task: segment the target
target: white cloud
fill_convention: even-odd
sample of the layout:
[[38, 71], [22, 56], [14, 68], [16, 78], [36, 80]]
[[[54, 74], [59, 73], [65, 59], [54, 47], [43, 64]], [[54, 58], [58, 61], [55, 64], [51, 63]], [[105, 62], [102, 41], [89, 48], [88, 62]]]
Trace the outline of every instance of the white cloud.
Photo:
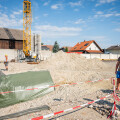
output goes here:
[[96, 14], [100, 15], [104, 13], [102, 11], [98, 11]]
[[107, 18], [113, 16], [113, 14], [105, 14], [100, 16], [105, 17]]
[[16, 16], [22, 15], [23, 11], [24, 10], [20, 10], [16, 12], [13, 11], [12, 15], [11, 13], [10, 16], [13, 20], [14, 18], [15, 20]]
[[38, 15], [36, 18], [35, 16], [35, 20], [38, 20], [39, 19]]
[[99, 11], [95, 13], [97, 14], [94, 15], [94, 18], [103, 17], [104, 18], [108, 18], [114, 16], [115, 17], [120, 16], [120, 13], [115, 12], [117, 11], [111, 12], [106, 13], [106, 14], [101, 11]]
[[120, 28], [116, 28], [115, 31], [120, 32]]
[[[94, 18], [98, 18], [100, 16], [98, 15], [94, 15]], [[92, 19], [92, 18], [91, 17], [91, 19]]]
[[79, 19], [74, 23], [77, 24], [84, 24], [86, 22], [84, 20], [80, 19]]
[[72, 32], [82, 31], [82, 29], [81, 28], [69, 27], [60, 27], [48, 25], [42, 25], [40, 26], [36, 26], [36, 29], [46, 31], [46, 30], [49, 31], [47, 30], [60, 32], [62, 31], [67, 32], [74, 31]]
[[7, 14], [1, 13], [0, 14], [0, 27], [16, 27], [24, 25], [23, 24], [23, 19], [17, 19], [14, 15], [12, 16], [13, 15], [8, 16]]
[[77, 36], [80, 34], [78, 33], [82, 31], [82, 29], [81, 28], [69, 27], [62, 27], [47, 25], [43, 25], [39, 26], [35, 26], [35, 32], [40, 33], [43, 37], [47, 38], [45, 37], [49, 38], [50, 37], [54, 38], [59, 37], [64, 37], [62, 36], [66, 37], [73, 36]]
[[13, 12], [14, 15], [18, 15], [22, 14], [23, 10], [19, 10], [18, 12]]
[[57, 10], [55, 9], [61, 9], [59, 10], [63, 9], [63, 5], [61, 4], [55, 4], [51, 6], [51, 9]]
[[115, 16], [120, 16], [120, 13], [116, 13]]
[[98, 4], [97, 2], [96, 7], [99, 6], [103, 4], [110, 3], [115, 1], [117, 0], [98, 0]]
[[78, 9], [74, 9], [74, 11], [78, 12], [80, 10]]
[[76, 2], [69, 2], [69, 3], [71, 7], [80, 6], [82, 5], [82, 2], [80, 1]]
[[15, 17], [15, 15], [11, 14], [10, 16], [13, 20]]
[[50, 2], [45, 2], [43, 5], [43, 6], [47, 6], [49, 3]]
[[49, 15], [47, 14], [43, 14], [44, 17], [47, 17]]
[[0, 10], [7, 10], [7, 7], [5, 7], [0, 4], [0, 8], [2, 8]]

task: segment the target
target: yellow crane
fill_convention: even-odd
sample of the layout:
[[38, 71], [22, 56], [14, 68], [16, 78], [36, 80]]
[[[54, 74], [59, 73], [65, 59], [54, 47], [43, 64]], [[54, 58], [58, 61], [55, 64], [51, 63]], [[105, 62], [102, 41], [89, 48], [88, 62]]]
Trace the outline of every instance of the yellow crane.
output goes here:
[[31, 5], [31, 1], [29, 0], [24, 0], [23, 3], [23, 51], [25, 55], [27, 58], [31, 57], [30, 50], [31, 52], [31, 28], [32, 20]]

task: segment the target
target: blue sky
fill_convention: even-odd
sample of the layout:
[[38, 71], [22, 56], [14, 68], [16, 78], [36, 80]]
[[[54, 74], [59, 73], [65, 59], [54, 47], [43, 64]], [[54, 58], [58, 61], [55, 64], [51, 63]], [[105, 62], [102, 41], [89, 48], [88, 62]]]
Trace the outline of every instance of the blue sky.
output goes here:
[[[32, 20], [33, 18], [32, 27], [32, 33], [37, 33], [41, 35], [42, 41], [45, 44], [53, 45], [56, 40], [58, 42], [60, 46], [74, 46], [78, 42], [82, 42], [85, 40], [94, 40], [98, 43], [101, 48], [106, 48], [113, 45], [117, 45], [120, 44], [120, 0], [31, 0], [32, 6]], [[22, 22], [23, 24], [23, 12], [22, 14], [23, 6], [23, 0], [0, 0], [0, 27], [3, 27], [19, 29], [23, 29]]]

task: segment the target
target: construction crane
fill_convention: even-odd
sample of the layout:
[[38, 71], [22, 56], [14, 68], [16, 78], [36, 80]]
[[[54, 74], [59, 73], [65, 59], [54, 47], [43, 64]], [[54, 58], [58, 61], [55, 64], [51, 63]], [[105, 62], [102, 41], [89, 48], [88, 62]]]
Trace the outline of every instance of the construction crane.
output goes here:
[[24, 0], [23, 3], [23, 51], [25, 55], [26, 58], [30, 58], [31, 56], [31, 52], [30, 54], [31, 48], [31, 28], [32, 20], [31, 5], [31, 1], [29, 0]]

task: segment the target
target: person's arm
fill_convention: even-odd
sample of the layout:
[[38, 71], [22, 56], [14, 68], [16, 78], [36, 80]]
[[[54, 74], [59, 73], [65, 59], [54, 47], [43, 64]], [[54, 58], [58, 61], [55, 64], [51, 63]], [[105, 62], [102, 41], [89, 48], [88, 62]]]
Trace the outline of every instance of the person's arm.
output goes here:
[[5, 56], [6, 62], [8, 62], [8, 58], [9, 57]]
[[8, 62], [8, 55], [6, 58], [6, 62]]
[[117, 72], [118, 66], [120, 65], [120, 61], [117, 61], [116, 67], [115, 70], [115, 75]]

